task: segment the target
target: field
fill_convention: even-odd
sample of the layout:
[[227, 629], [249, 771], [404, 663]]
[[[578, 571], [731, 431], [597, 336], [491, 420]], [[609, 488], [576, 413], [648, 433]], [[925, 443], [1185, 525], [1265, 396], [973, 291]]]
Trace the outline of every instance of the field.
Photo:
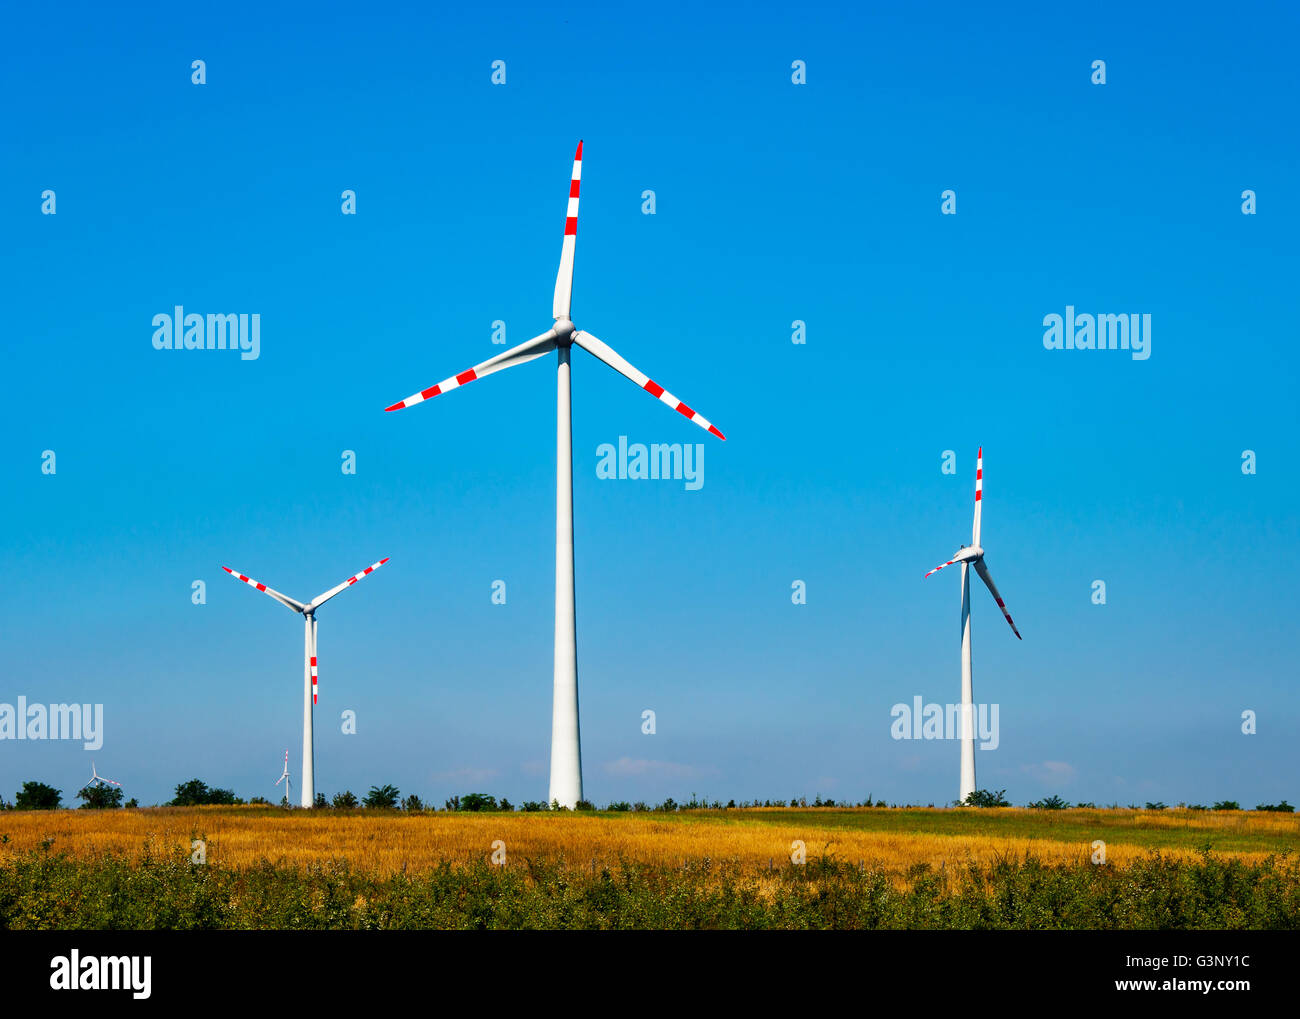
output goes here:
[[[1300, 927], [1300, 817], [1287, 813], [1196, 811], [860, 808], [696, 810], [673, 813], [420, 813], [353, 811], [289, 811], [261, 806], [0, 813], [0, 926], [457, 927], [530, 926], [629, 927], [916, 927]], [[195, 838], [204, 842], [203, 864], [192, 861]], [[1098, 841], [1104, 842], [1105, 866], [1097, 865]]]

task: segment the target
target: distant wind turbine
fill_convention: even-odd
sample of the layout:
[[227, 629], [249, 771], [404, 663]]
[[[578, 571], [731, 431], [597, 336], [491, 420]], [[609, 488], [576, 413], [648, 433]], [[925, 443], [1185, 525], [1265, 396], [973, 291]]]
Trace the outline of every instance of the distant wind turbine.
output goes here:
[[926, 577], [956, 563], [960, 563], [962, 583], [961, 623], [962, 686], [960, 795], [959, 800], [963, 803], [976, 790], [974, 714], [972, 668], [969, 567], [973, 567], [988, 588], [1018, 639], [1022, 639], [998, 591], [984, 562], [984, 550], [981, 545], [982, 477], [982, 445], [977, 455], [977, 466], [972, 541], [971, 546], [961, 546], [957, 555], [924, 575]]
[[92, 760], [92, 778], [80, 791], [98, 784], [103, 785], [110, 785], [121, 788], [121, 783], [97, 775], [95, 764]]
[[285, 782], [285, 797], [286, 803], [291, 802], [291, 780], [288, 767], [288, 758], [289, 752], [287, 748], [285, 751], [283, 771], [281, 777], [275, 782], [275, 786], [279, 786], [281, 782]]
[[636, 368], [594, 335], [576, 329], [570, 315], [582, 157], [581, 140], [574, 157], [561, 257], [553, 298], [554, 325], [546, 332], [469, 369], [386, 408], [387, 412], [403, 409], [503, 369], [525, 363], [557, 350], [557, 459], [554, 672], [550, 800], [572, 809], [582, 797], [576, 649], [576, 618], [573, 543], [572, 462], [570, 353], [574, 343], [719, 439], [726, 439], [715, 426]]
[[318, 608], [336, 595], [389, 561], [386, 557], [305, 604], [280, 593], [255, 580], [224, 566], [223, 570], [271, 597], [292, 610], [303, 615], [305, 624], [304, 682], [303, 749], [301, 804], [304, 808], [313, 806], [315, 796], [313, 733], [314, 707], [317, 700], [318, 675], [317, 664], [317, 630], [315, 614]]

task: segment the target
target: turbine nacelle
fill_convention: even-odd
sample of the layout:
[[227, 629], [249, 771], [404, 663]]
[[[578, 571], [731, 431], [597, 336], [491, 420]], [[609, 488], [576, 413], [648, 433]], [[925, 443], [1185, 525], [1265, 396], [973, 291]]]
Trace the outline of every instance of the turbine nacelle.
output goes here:
[[570, 346], [573, 342], [572, 338], [576, 330], [573, 322], [567, 318], [558, 318], [552, 328], [555, 335], [555, 344], [558, 346]]
[[984, 552], [983, 548], [979, 546], [962, 546], [951, 561], [955, 563], [972, 563], [978, 559], [982, 559]]

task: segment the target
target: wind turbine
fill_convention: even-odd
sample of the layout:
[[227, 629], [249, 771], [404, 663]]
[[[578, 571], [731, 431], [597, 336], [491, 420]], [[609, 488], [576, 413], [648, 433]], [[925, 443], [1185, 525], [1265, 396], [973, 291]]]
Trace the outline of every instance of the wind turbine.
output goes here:
[[719, 439], [726, 437], [711, 423], [636, 368], [591, 333], [575, 329], [570, 313], [583, 144], [579, 141], [574, 158], [560, 263], [553, 296], [553, 326], [542, 334], [473, 367], [386, 408], [387, 412], [404, 409], [506, 368], [532, 361], [553, 351], [557, 351], [555, 614], [553, 709], [550, 784], [550, 800], [572, 809], [582, 797], [577, 674], [573, 535], [571, 400], [570, 354], [574, 343]]
[[79, 792], [98, 783], [102, 785], [111, 785], [121, 788], [121, 783], [98, 776], [93, 760], [92, 762], [92, 778]]
[[279, 786], [281, 782], [285, 782], [285, 800], [287, 804], [290, 800], [291, 794], [291, 781], [288, 766], [288, 758], [289, 752], [287, 748], [285, 754], [283, 771], [281, 777], [275, 782], [275, 786]]
[[305, 604], [278, 592], [255, 580], [224, 566], [223, 570], [271, 597], [292, 610], [303, 615], [305, 626], [303, 744], [301, 804], [304, 808], [314, 806], [314, 792], [313, 710], [317, 699], [318, 676], [317, 661], [317, 628], [315, 614], [319, 607], [344, 590], [389, 561], [388, 556]]
[[977, 464], [972, 541], [970, 546], [961, 546], [957, 555], [924, 575], [926, 577], [956, 563], [961, 563], [962, 592], [961, 613], [962, 695], [961, 738], [960, 802], [964, 803], [970, 794], [976, 790], [974, 714], [972, 670], [969, 569], [973, 567], [988, 588], [1018, 639], [1022, 639], [998, 591], [984, 562], [984, 550], [981, 545], [982, 475], [982, 445], [977, 455]]

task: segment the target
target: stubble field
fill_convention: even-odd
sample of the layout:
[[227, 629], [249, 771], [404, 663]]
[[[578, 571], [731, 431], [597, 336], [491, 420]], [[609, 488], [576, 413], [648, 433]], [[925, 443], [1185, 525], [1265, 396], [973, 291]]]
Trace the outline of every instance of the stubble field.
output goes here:
[[1231, 811], [840, 808], [696, 810], [673, 813], [419, 813], [230, 807], [0, 813], [0, 925], [11, 927], [1008, 927], [1300, 927], [1300, 819], [1291, 814]]

